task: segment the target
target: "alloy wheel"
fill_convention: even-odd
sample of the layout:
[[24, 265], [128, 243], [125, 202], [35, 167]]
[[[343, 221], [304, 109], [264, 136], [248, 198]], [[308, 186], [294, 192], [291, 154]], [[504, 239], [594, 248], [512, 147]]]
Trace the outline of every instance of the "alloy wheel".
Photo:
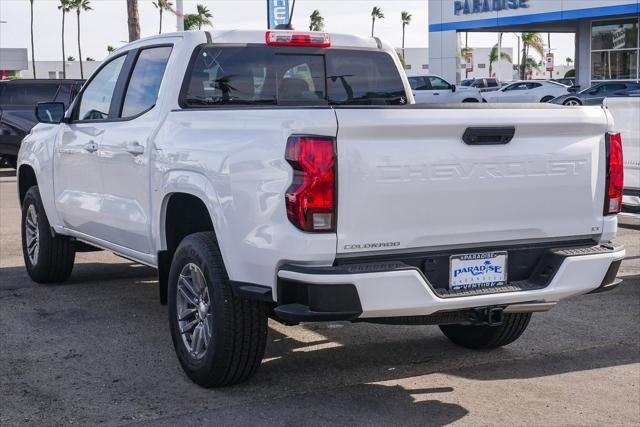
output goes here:
[[176, 300], [177, 308], [176, 312], [179, 330], [186, 349], [193, 358], [200, 359], [204, 356], [211, 342], [213, 326], [212, 305], [205, 277], [201, 269], [195, 263], [188, 263], [183, 267], [178, 280]]
[[25, 223], [26, 245], [28, 257], [32, 265], [37, 265], [39, 254], [39, 238], [38, 215], [35, 206], [32, 204], [29, 205], [25, 219]]

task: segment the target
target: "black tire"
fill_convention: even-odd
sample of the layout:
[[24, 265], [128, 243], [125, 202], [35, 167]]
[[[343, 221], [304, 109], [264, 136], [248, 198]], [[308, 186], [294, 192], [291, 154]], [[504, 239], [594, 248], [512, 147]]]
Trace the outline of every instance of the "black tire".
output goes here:
[[472, 98], [468, 98], [463, 100], [463, 103], [479, 103], [480, 101], [476, 100], [478, 99]]
[[[23, 255], [27, 271], [32, 280], [38, 283], [57, 283], [66, 281], [71, 274], [75, 259], [75, 248], [74, 243], [69, 237], [53, 234], [43, 206], [37, 185], [33, 186], [27, 192], [22, 204], [22, 223], [21, 227]], [[37, 256], [30, 257], [27, 245], [27, 218], [31, 208], [37, 216], [36, 226], [32, 230], [37, 229], [37, 243], [38, 247]], [[32, 246], [34, 241], [30, 240]]]
[[[213, 232], [202, 232], [187, 236], [179, 245], [174, 255], [169, 275], [168, 291], [169, 319], [172, 339], [179, 362], [187, 375], [198, 385], [209, 388], [233, 385], [247, 380], [257, 372], [264, 354], [267, 336], [267, 311], [264, 303], [238, 297], [233, 294], [219, 248]], [[199, 359], [190, 353], [180, 333], [177, 315], [178, 306], [178, 281], [184, 267], [194, 263], [201, 271], [206, 281], [210, 303], [208, 312], [212, 318], [212, 331], [209, 344]]]
[[471, 349], [491, 349], [501, 347], [510, 344], [520, 337], [527, 327], [531, 318], [531, 313], [511, 313], [509, 314], [504, 314], [504, 319], [502, 324], [498, 326], [447, 325], [440, 325], [440, 328], [446, 337], [456, 344], [463, 347]]
[[552, 101], [550, 100], [556, 99], [552, 96], [546, 96], [542, 98], [540, 102], [542, 103], [546, 103]]

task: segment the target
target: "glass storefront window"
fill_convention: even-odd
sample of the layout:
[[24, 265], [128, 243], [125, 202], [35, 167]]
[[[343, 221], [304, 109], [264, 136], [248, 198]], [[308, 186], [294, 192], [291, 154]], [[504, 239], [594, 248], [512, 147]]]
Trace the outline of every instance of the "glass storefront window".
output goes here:
[[591, 58], [592, 64], [592, 80], [637, 80], [638, 76], [638, 50], [614, 51], [608, 51], [592, 52]]
[[594, 22], [592, 26], [591, 51], [591, 77], [593, 81], [614, 80], [626, 80], [639, 81], [640, 36], [639, 32], [640, 22], [639, 18], [628, 18], [628, 19]]
[[594, 22], [592, 30], [592, 44], [591, 49], [595, 51], [600, 50], [612, 50], [638, 48], [638, 20], [619, 20], [621, 21]]

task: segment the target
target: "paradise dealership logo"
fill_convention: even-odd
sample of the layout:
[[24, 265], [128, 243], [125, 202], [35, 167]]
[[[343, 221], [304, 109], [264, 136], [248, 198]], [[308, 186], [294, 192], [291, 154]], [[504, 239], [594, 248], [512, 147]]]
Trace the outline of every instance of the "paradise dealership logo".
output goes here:
[[460, 268], [454, 270], [454, 278], [456, 278], [462, 274], [470, 274], [474, 276], [478, 276], [492, 273], [497, 274], [502, 274], [503, 270], [502, 266], [493, 264], [490, 260], [486, 260], [482, 265], [471, 266]]
[[503, 10], [512, 10], [529, 7], [529, 0], [456, 0], [454, 3], [454, 11], [455, 15], [465, 14], [470, 14], [490, 12], [495, 12]]

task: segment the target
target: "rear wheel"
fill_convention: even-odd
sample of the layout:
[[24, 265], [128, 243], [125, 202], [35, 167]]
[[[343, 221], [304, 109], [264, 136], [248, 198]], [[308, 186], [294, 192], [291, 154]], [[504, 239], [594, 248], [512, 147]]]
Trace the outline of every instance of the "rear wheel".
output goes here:
[[174, 255], [169, 276], [169, 318], [173, 344], [180, 363], [187, 375], [196, 383], [204, 387], [217, 387], [235, 384], [249, 379], [258, 369], [265, 350], [267, 334], [267, 317], [265, 304], [237, 297], [233, 294], [214, 233], [202, 232], [187, 236], [180, 244]]
[[480, 101], [474, 98], [468, 98], [463, 100], [463, 103], [479, 103]]
[[519, 338], [526, 329], [531, 319], [531, 313], [510, 313], [504, 315], [503, 323], [498, 326], [449, 325], [440, 325], [440, 328], [446, 337], [456, 344], [466, 348], [475, 349], [491, 349], [507, 345]]
[[51, 283], [62, 282], [68, 279], [72, 271], [75, 258], [75, 249], [74, 242], [67, 237], [53, 234], [43, 206], [37, 186], [33, 186], [27, 192], [22, 204], [22, 243], [24, 260], [28, 273], [32, 280], [39, 283]]
[[583, 103], [579, 100], [575, 98], [571, 98], [564, 101], [563, 105], [568, 106], [581, 106], [582, 104]]

